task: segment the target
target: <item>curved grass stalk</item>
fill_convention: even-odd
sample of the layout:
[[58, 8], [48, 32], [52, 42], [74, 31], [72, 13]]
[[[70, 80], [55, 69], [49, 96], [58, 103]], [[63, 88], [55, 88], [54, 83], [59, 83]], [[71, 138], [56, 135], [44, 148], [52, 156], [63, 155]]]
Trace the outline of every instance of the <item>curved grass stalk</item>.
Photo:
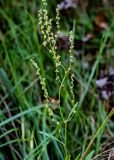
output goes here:
[[105, 119], [103, 123], [101, 125], [96, 133], [93, 137], [85, 151], [82, 155], [80, 159], [81, 160], [83, 160], [85, 157], [90, 148], [93, 143], [95, 139], [99, 133], [103, 128], [108, 120], [114, 113], [114, 106], [108, 115]]

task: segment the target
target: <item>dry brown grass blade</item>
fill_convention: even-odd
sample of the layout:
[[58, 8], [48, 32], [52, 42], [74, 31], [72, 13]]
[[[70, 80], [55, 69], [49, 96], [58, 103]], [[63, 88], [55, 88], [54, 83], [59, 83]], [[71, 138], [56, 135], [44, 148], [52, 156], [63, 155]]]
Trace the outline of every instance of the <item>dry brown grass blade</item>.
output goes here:
[[96, 133], [93, 137], [85, 151], [82, 155], [80, 159], [81, 160], [83, 160], [85, 157], [90, 148], [94, 141], [97, 136], [102, 129], [105, 125], [109, 118], [113, 115], [114, 111], [114, 106], [104, 121], [101, 125]]

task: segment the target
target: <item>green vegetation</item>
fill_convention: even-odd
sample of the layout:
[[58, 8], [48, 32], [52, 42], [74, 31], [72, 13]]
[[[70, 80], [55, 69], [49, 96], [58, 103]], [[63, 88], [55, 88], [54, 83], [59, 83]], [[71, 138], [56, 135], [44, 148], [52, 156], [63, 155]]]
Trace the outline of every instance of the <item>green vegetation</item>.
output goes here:
[[[11, 1], [7, 0], [1, 0], [0, 5], [0, 91], [0, 160], [56, 160], [72, 160], [109, 159], [113, 158], [112, 154], [114, 146], [114, 121], [113, 117], [114, 109], [114, 86], [113, 73], [108, 77], [110, 65], [113, 69], [114, 54], [113, 39], [114, 32], [113, 15], [113, 9], [110, 3], [104, 4], [101, 8], [99, 0], [94, 3], [88, 1], [88, 7], [80, 0], [79, 8], [71, 8], [68, 10], [63, 8], [63, 13], [60, 4], [58, 9], [57, 5], [61, 1], [48, 1], [44, 0], [40, 1], [28, 0], [24, 0], [20, 1], [16, 0]], [[97, 90], [97, 81], [100, 76], [102, 70], [104, 79], [105, 76], [109, 80], [110, 86], [108, 84], [107, 95], [110, 91], [111, 95], [107, 98], [101, 99], [99, 94], [102, 90]], [[104, 87], [105, 91], [107, 86]], [[72, 16], [72, 11], [74, 16]]]

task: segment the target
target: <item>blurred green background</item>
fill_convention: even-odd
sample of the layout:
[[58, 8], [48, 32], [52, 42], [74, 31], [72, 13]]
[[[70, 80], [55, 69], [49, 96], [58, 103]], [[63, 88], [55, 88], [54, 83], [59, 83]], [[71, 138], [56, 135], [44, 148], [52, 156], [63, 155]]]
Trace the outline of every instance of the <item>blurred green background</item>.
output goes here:
[[[63, 159], [70, 160], [70, 159], [75, 160], [79, 158], [86, 148], [89, 142], [114, 105], [114, 19], [114, 5], [113, 1], [103, 0], [85, 0], [68, 0], [64, 1], [56, 0], [48, 0], [48, 6], [47, 6], [49, 17], [55, 18], [57, 4], [60, 8], [60, 15], [61, 19], [60, 23], [61, 27], [61, 33], [57, 40], [58, 53], [61, 57], [62, 62], [66, 68], [68, 65], [68, 38], [70, 30], [75, 29], [74, 39], [73, 64], [71, 72], [75, 74], [74, 85], [74, 89], [75, 101], [78, 102], [77, 111], [75, 115], [68, 124], [67, 129], [67, 144], [64, 148], [64, 125], [61, 129], [61, 134], [59, 134], [59, 128], [51, 122], [51, 118], [43, 112], [44, 102], [43, 93], [35, 70], [30, 61], [33, 56], [38, 63], [44, 76], [45, 74], [47, 87], [51, 100], [57, 100], [58, 96], [58, 88], [57, 90], [54, 71], [54, 63], [52, 57], [48, 54], [48, 50], [42, 46], [43, 40], [40, 31], [38, 16], [38, 12], [42, 5], [41, 0], [0, 0], [0, 123], [0, 160], [16, 160], [20, 159], [29, 160], [39, 159], [48, 160]], [[100, 158], [104, 159], [109, 157], [112, 152], [114, 144], [114, 116], [112, 116], [106, 125], [98, 135], [95, 140], [89, 152], [93, 157], [102, 153]], [[65, 117], [67, 117], [72, 108], [70, 90], [70, 80], [65, 80], [65, 88], [61, 94], [62, 103], [61, 105]], [[52, 109], [57, 119], [60, 120], [60, 115], [56, 104], [52, 104]], [[55, 32], [55, 19], [53, 22], [53, 29]], [[61, 70], [61, 77], [63, 76], [63, 72]], [[103, 152], [107, 150], [107, 154]]]

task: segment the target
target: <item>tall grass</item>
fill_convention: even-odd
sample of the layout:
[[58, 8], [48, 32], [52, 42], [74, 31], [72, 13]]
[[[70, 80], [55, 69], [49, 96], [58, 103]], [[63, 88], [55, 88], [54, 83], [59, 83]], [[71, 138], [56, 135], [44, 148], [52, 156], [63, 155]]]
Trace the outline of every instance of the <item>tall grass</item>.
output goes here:
[[[94, 85], [95, 83], [95, 78], [99, 69], [99, 63], [102, 61], [104, 49], [107, 41], [111, 36], [111, 31], [107, 30], [99, 43], [99, 51], [95, 58], [94, 64], [92, 65], [91, 72], [82, 73], [82, 61], [77, 57], [75, 55], [73, 48], [73, 39], [78, 36], [77, 32], [78, 28], [77, 29], [78, 22], [73, 22], [72, 31], [68, 31], [70, 47], [68, 52], [57, 51], [56, 42], [57, 37], [62, 29], [60, 25], [62, 22], [64, 27], [67, 22], [61, 21], [60, 24], [59, 10], [55, 8], [56, 16], [52, 18], [56, 25], [56, 30], [51, 22], [50, 17], [53, 13], [48, 9], [55, 5], [55, 2], [49, 1], [50, 5], [46, 5], [46, 1], [44, 0], [39, 4], [41, 9], [39, 18], [34, 16], [33, 17], [34, 2], [31, 3], [30, 12], [26, 11], [26, 7], [27, 1], [22, 2], [22, 6], [16, 2], [17, 6], [12, 12], [10, 6], [10, 2], [8, 0], [6, 7], [0, 9], [0, 16], [7, 25], [7, 31], [4, 35], [4, 39], [0, 45], [0, 79], [1, 83], [0, 90], [0, 159], [3, 160], [24, 160], [33, 160], [37, 159], [50, 160], [56, 159], [61, 160], [72, 160], [70, 159], [78, 160], [84, 159], [88, 160], [100, 152], [102, 145], [103, 138], [107, 138], [107, 131], [113, 138], [113, 121], [108, 119], [113, 115], [113, 110], [107, 115], [104, 106], [96, 94]], [[18, 21], [14, 20], [14, 12], [18, 18]], [[41, 28], [39, 31], [39, 24], [40, 23]], [[42, 21], [38, 20], [43, 17]], [[47, 22], [43, 20], [47, 18]], [[45, 11], [41, 12], [43, 8]], [[45, 17], [43, 18], [45, 12]]]

